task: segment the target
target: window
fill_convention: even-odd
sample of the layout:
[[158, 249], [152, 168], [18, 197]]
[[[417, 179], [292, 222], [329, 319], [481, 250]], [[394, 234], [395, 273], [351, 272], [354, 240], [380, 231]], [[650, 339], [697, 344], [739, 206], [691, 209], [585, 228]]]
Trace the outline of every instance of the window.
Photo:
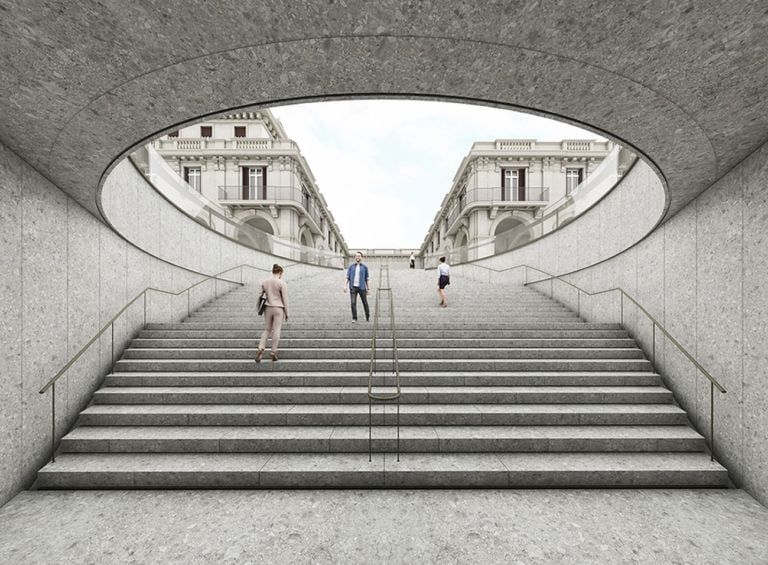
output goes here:
[[201, 167], [184, 167], [184, 180], [195, 190], [199, 193], [201, 192]]
[[332, 235], [330, 230], [329, 229], [328, 236], [328, 241], [329, 249], [332, 244]]
[[267, 199], [267, 189], [266, 184], [267, 182], [266, 167], [242, 167], [242, 200], [248, 200]]
[[212, 136], [212, 126], [201, 126], [200, 129], [200, 136], [203, 138], [211, 138]]
[[308, 191], [304, 188], [302, 191], [302, 204], [305, 209], [305, 210], [309, 211], [310, 207], [311, 198]]
[[460, 212], [464, 209], [466, 202], [466, 188], [463, 188], [459, 194], [458, 199], [458, 208]]
[[526, 201], [526, 170], [523, 168], [516, 168], [514, 169], [502, 169], [501, 201]]
[[575, 190], [578, 185], [582, 183], [583, 179], [583, 168], [567, 168], [566, 171], [566, 195], [570, 194]]
[[436, 233], [436, 245], [439, 249], [440, 243], [440, 233], [439, 229]]
[[246, 136], [246, 127], [244, 126], [235, 126], [234, 129], [234, 137], [237, 138], [245, 138]]
[[178, 138], [179, 136], [179, 130], [175, 130], [177, 131], [170, 132], [168, 133], [168, 137], [171, 138]]

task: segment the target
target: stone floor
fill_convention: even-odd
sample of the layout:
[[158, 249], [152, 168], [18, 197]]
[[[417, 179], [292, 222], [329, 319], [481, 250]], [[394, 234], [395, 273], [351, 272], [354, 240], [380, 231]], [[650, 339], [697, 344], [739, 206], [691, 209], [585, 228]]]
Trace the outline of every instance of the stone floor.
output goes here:
[[0, 564], [217, 563], [387, 563], [626, 564], [768, 564], [768, 510], [741, 490], [596, 490], [244, 491], [44, 491], [21, 493], [0, 510]]

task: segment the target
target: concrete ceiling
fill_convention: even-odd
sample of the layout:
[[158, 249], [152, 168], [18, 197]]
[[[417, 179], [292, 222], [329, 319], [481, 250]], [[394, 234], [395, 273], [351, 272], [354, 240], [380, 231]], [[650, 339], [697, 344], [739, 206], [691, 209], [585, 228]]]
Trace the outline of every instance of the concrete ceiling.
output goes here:
[[266, 0], [262, 1], [86, 1], [0, 0], [0, 140], [96, 215], [100, 179], [116, 158], [146, 139], [201, 116], [237, 108], [295, 100], [369, 96], [451, 98], [554, 114], [632, 144], [660, 170], [670, 189], [667, 218], [767, 140], [768, 125], [768, 4], [764, 0], [611, 2], [582, 0], [481, 2], [451, 1]]

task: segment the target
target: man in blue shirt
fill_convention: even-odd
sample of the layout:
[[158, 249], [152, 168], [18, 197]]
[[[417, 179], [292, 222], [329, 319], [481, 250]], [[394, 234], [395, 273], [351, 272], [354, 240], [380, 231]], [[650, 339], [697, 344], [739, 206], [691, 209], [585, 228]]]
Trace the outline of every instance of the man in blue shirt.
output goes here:
[[362, 263], [362, 253], [358, 251], [355, 255], [355, 262], [351, 264], [347, 270], [347, 275], [346, 284], [343, 290], [346, 292], [348, 287], [350, 292], [352, 317], [354, 323], [357, 321], [357, 295], [361, 297], [366, 317], [366, 321], [369, 321], [369, 308], [367, 298], [369, 275], [368, 269], [366, 265]]

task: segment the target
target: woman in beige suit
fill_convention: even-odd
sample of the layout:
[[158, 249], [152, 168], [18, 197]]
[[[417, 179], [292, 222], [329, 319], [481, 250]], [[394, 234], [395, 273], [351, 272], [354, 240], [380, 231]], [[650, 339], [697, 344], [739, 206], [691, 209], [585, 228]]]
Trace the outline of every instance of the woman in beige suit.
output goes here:
[[272, 361], [278, 361], [277, 353], [283, 320], [288, 321], [287, 284], [281, 280], [283, 273], [283, 269], [279, 264], [274, 264], [272, 270], [272, 277], [261, 282], [261, 290], [266, 293], [266, 307], [264, 315], [266, 323], [266, 327], [261, 337], [255, 359], [256, 363], [260, 363], [267, 344], [267, 340], [270, 334], [272, 335], [272, 347], [270, 355]]

